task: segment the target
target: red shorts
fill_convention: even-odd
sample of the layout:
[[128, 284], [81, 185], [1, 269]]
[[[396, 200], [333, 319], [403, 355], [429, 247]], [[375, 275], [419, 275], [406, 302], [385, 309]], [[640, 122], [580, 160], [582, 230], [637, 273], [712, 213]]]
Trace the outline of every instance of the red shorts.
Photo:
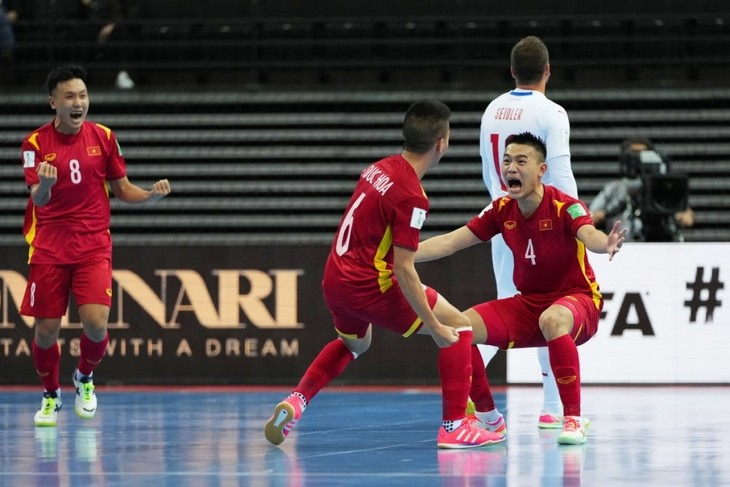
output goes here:
[[[351, 338], [356, 337], [361, 338], [365, 335], [370, 324], [396, 332], [407, 338], [418, 332], [423, 324], [421, 319], [413, 309], [398, 286], [394, 285], [377, 299], [363, 308], [353, 308], [351, 303], [345, 298], [339, 299], [339, 293], [335, 293], [338, 297], [329, 296], [325, 290], [325, 300], [333, 318], [335, 328], [339, 335]], [[438, 299], [438, 292], [424, 285], [424, 289], [430, 308], [434, 308]]]
[[539, 325], [539, 317], [548, 307], [554, 304], [559, 304], [569, 309], [574, 317], [573, 327], [570, 334], [577, 345], [583, 344], [596, 333], [600, 316], [600, 309], [602, 302], [598, 308], [592, 298], [586, 294], [572, 294], [558, 298], [550, 297], [549, 299], [533, 296], [526, 297], [519, 294], [513, 297], [482, 303], [472, 308], [479, 313], [487, 329], [487, 344], [499, 347], [501, 349], [537, 347], [543, 347], [547, 344]]
[[112, 270], [110, 258], [103, 258], [98, 260], [76, 264], [57, 265], [31, 264], [26, 290], [20, 310], [20, 315], [31, 316], [38, 318], [58, 318], [65, 315], [68, 307], [69, 299], [69, 291], [73, 293], [77, 306], [88, 304], [101, 304], [111, 308], [112, 284]]

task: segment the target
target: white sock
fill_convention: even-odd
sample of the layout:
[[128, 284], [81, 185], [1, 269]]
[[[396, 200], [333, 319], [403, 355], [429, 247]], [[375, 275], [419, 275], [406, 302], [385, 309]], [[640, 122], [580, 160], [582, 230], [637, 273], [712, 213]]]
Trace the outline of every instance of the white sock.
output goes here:
[[477, 344], [478, 349], [482, 357], [484, 363], [486, 367], [496, 354], [499, 350], [498, 347], [493, 346], [484, 344]]
[[305, 410], [308, 405], [308, 402], [304, 395], [298, 392], [294, 392], [290, 394], [292, 395], [290, 396], [294, 396], [300, 399], [302, 408], [301, 409], [302, 413]]
[[493, 423], [500, 419], [500, 414], [497, 408], [494, 408], [493, 410], [485, 412], [480, 412], [478, 411], [475, 413], [478, 419], [484, 422], [489, 423]]
[[450, 433], [457, 429], [463, 423], [463, 419], [458, 419], [460, 420], [454, 420], [444, 421], [443, 420], [442, 425], [447, 432]]
[[542, 410], [546, 412], [558, 415], [562, 415], [562, 405], [558, 389], [550, 364], [548, 347], [538, 347], [537, 350], [538, 359], [542, 370], [543, 386], [543, 403]]

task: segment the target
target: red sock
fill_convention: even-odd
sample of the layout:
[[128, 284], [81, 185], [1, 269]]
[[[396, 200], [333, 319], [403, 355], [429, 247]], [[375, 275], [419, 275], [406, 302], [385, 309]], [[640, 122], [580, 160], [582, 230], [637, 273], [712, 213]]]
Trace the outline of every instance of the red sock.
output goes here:
[[547, 342], [551, 367], [556, 380], [559, 393], [563, 406], [565, 416], [580, 416], [581, 410], [581, 401], [579, 357], [577, 347], [570, 335], [565, 335]]
[[106, 351], [109, 340], [108, 332], [105, 336], [103, 340], [99, 342], [94, 342], [82, 333], [80, 341], [80, 354], [77, 367], [79, 371], [79, 373], [85, 376], [90, 376], [101, 361]]
[[294, 391], [300, 393], [310, 402], [315, 395], [332, 380], [343, 372], [349, 363], [355, 358], [353, 354], [339, 338], [332, 341], [325, 346], [310, 365]]
[[57, 343], [46, 349], [40, 348], [34, 338], [32, 345], [33, 360], [37, 371], [45, 390], [49, 392], [54, 392], [60, 388], [59, 377], [60, 349]]
[[496, 406], [490, 389], [485, 367], [481, 353], [476, 345], [471, 345], [472, 381], [469, 396], [474, 403], [477, 411], [484, 412], [493, 410]]
[[442, 386], [442, 393], [443, 421], [460, 420], [465, 417], [466, 404], [469, 395], [472, 371], [472, 363], [470, 358], [472, 337], [473, 333], [469, 328], [459, 332], [459, 341], [451, 346], [439, 349], [438, 362], [438, 368]]

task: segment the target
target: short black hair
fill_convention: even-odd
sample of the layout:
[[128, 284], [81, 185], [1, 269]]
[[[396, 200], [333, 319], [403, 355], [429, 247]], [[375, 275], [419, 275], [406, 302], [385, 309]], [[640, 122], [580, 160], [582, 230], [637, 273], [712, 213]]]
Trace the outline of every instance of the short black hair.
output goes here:
[[402, 132], [404, 139], [404, 147], [406, 151], [422, 154], [430, 150], [439, 139], [447, 136], [449, 131], [449, 120], [451, 116], [451, 109], [442, 102], [435, 100], [424, 100], [412, 104], [405, 114]]
[[543, 161], [546, 159], [547, 150], [545, 142], [539, 137], [529, 132], [523, 132], [518, 134], [514, 134], [507, 137], [505, 143], [505, 148], [509, 145], [514, 143], [517, 144], [527, 145], [531, 147], [541, 154]]
[[80, 79], [86, 83], [87, 72], [83, 67], [76, 65], [66, 65], [55, 68], [48, 74], [45, 85], [49, 95], [51, 95], [59, 83], [73, 79]]

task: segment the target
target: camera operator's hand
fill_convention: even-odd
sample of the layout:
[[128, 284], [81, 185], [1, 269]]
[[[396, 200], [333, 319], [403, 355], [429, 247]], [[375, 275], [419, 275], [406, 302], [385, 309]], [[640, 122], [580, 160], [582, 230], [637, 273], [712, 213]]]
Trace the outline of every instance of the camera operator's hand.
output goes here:
[[693, 227], [695, 219], [693, 210], [690, 207], [686, 210], [675, 213], [675, 219], [677, 223], [680, 227], [684, 228]]
[[602, 226], [606, 219], [606, 212], [603, 210], [596, 210], [590, 213], [593, 220], [595, 226], [598, 227]]

